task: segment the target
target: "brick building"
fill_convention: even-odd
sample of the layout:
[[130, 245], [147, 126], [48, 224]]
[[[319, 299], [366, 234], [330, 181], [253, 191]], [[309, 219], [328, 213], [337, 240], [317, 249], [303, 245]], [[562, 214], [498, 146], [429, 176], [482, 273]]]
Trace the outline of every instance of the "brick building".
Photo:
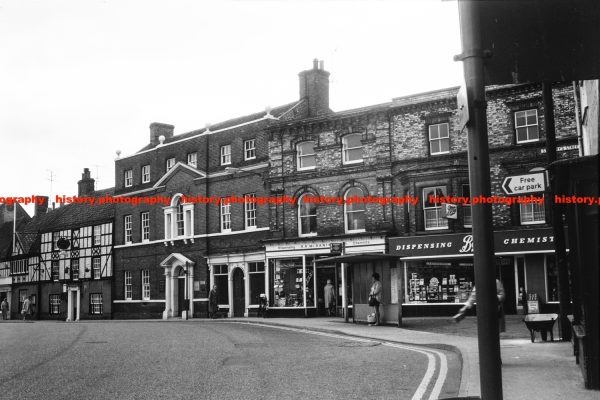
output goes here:
[[[115, 194], [121, 196], [159, 196], [168, 200], [163, 204], [116, 205], [115, 250], [114, 317], [119, 318], [199, 317], [207, 315], [207, 297], [211, 285], [217, 285], [219, 307], [231, 316], [246, 316], [258, 307], [258, 299], [266, 284], [264, 247], [260, 241], [269, 237], [269, 209], [238, 198], [260, 198], [268, 195], [263, 174], [268, 173], [269, 160], [267, 128], [281, 121], [303, 118], [328, 111], [328, 97], [323, 95], [323, 88], [328, 86], [328, 74], [315, 62], [314, 68], [299, 73], [300, 99], [295, 102], [217, 124], [195, 131], [174, 136], [174, 126], [156, 123], [150, 124], [150, 143], [133, 155], [118, 158], [116, 162]], [[211, 203], [196, 202], [200, 198], [212, 198]], [[220, 201], [227, 197], [231, 202]]]
[[[365, 319], [370, 309], [366, 306], [371, 274], [374, 270], [382, 276], [384, 285], [384, 318], [391, 322], [398, 314], [398, 302], [404, 304], [404, 315], [451, 315], [466, 298], [474, 282], [472, 251], [469, 247], [471, 215], [469, 206], [448, 207], [428, 201], [429, 195], [469, 197], [466, 135], [459, 130], [456, 101], [457, 87], [393, 99], [389, 103], [280, 123], [269, 128], [270, 171], [268, 184], [272, 195], [297, 196], [299, 205], [271, 206], [271, 238], [265, 241], [270, 303], [274, 314], [318, 314], [322, 312], [323, 287], [327, 279], [334, 280], [339, 306], [350, 306], [355, 319]], [[494, 226], [496, 236], [497, 271], [507, 288], [507, 312], [518, 312], [522, 291], [536, 293], [549, 310], [557, 300], [553, 238], [548, 204], [542, 201], [543, 192], [535, 193], [538, 203], [493, 204]], [[492, 195], [505, 196], [501, 186], [506, 177], [541, 172], [545, 167], [545, 131], [541, 87], [532, 83], [487, 88]], [[569, 85], [556, 85], [554, 90], [555, 118], [559, 156], [565, 158], [577, 156], [577, 142], [573, 95]], [[398, 204], [346, 204], [346, 198], [399, 196]], [[314, 198], [322, 196], [340, 199], [340, 203], [303, 203], [303, 196]], [[336, 246], [342, 246], [345, 257], [327, 260]], [[400, 262], [391, 261], [384, 254], [400, 256]]]

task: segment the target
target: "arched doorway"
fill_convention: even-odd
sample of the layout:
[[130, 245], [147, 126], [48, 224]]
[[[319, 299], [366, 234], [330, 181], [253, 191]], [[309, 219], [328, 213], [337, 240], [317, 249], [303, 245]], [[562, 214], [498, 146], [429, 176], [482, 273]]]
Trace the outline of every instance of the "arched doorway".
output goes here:
[[233, 317], [244, 317], [245, 311], [245, 295], [244, 274], [241, 268], [236, 268], [233, 272], [232, 278], [233, 288]]

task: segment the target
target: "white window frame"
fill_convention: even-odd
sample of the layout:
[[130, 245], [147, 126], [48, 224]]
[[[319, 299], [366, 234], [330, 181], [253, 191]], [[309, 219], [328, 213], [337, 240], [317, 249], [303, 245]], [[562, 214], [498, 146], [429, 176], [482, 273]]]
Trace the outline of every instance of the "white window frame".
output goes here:
[[[313, 203], [312, 204], [314, 207], [314, 214], [301, 215], [302, 205], [304, 203], [302, 198], [310, 194], [305, 192], [298, 200], [298, 206], [297, 210], [298, 218], [298, 236], [302, 237], [315, 236], [317, 235], [317, 231], [313, 232], [303, 233], [302, 230], [302, 218], [315, 218], [316, 224], [318, 224], [317, 215], [317, 205]], [[312, 203], [305, 203], [308, 204]]]
[[187, 165], [191, 166], [195, 168], [197, 167], [197, 152], [192, 152], [187, 154]]
[[148, 242], [150, 239], [150, 216], [148, 211], [141, 213], [141, 236], [142, 242]]
[[[76, 259], [71, 259], [71, 267], [70, 265], [71, 279], [74, 280], [79, 280], [80, 276], [79, 272], [80, 268], [80, 263], [79, 259], [75, 258]], [[77, 271], [77, 277], [74, 277], [75, 274], [74, 271]]]
[[[537, 109], [530, 109], [526, 110], [517, 111], [514, 113], [515, 125], [515, 131], [516, 143], [519, 144], [539, 141], [540, 137], [539, 125], [539, 121]], [[527, 140], [519, 140], [518, 129], [520, 128], [525, 128], [527, 132]], [[531, 111], [535, 112], [536, 124], [528, 124], [527, 121], [528, 113], [533, 112]], [[537, 138], [533, 139], [529, 139], [529, 127], [533, 127], [535, 125], [537, 134]], [[524, 114], [525, 120], [525, 125], [517, 125], [517, 118], [519, 114]]]
[[127, 245], [128, 244], [132, 243], [132, 215], [125, 215], [124, 218], [124, 241]]
[[143, 167], [142, 165], [141, 175], [141, 179], [142, 183], [149, 183], [150, 181], [150, 165], [144, 165]]
[[361, 145], [356, 147], [347, 147], [347, 142], [349, 138], [354, 137], [358, 137], [362, 141], [362, 134], [349, 134], [342, 137], [342, 160], [344, 165], [362, 163], [364, 159], [364, 150], [360, 159], [354, 160], [348, 160], [347, 154], [350, 150], [363, 149], [364, 147], [361, 141]]
[[[344, 227], [346, 233], [352, 233], [365, 232], [366, 230], [365, 228], [359, 229], [348, 229], [348, 220], [349, 222], [348, 215], [350, 213], [363, 213], [363, 217], [365, 218], [365, 226], [366, 224], [366, 207], [364, 203], [357, 204], [364, 208], [361, 210], [348, 211], [348, 204], [344, 201]], [[344, 199], [345, 201], [349, 192], [352, 190], [361, 190], [362, 196], [360, 197], [365, 196], [364, 191], [359, 187], [354, 186], [346, 190], [344, 194]]]
[[[433, 155], [448, 154], [450, 151], [450, 139], [449, 135], [450, 131], [449, 129], [449, 125], [446, 121], [446, 123], [433, 124], [429, 125], [428, 130], [428, 134], [430, 154]], [[446, 139], [448, 142], [448, 151], [441, 151], [434, 152], [432, 148], [432, 144], [435, 140], [435, 142], [441, 142]], [[445, 125], [446, 127], [447, 136], [442, 137], [438, 128]], [[439, 136], [436, 138], [432, 138], [432, 128], [437, 128], [438, 134]], [[440, 147], [441, 150], [441, 144]]]
[[172, 240], [193, 238], [194, 234], [194, 207], [193, 203], [185, 203], [181, 205], [181, 216], [183, 219], [183, 234], [179, 235], [178, 218], [178, 202], [181, 198], [181, 194], [173, 196], [170, 206], [163, 208], [164, 220], [164, 224], [165, 240]]
[[228, 145], [224, 145], [220, 147], [220, 157], [221, 155], [220, 161], [221, 161], [220, 165], [230, 165], [231, 163], [231, 146], [229, 143]]
[[[532, 202], [527, 204], [519, 204], [519, 208], [520, 220], [521, 225], [530, 225], [543, 224], [546, 222], [545, 213], [545, 207], [543, 201], [541, 205], [539, 205], [536, 203]], [[536, 219], [536, 214], [538, 216], [540, 215], [544, 218], [540, 219]], [[527, 218], [523, 217], [527, 216]]]
[[93, 257], [92, 258], [92, 275], [93, 279], [100, 279], [101, 277], [101, 267], [102, 269], [101, 257], [97, 256]]
[[[51, 281], [58, 281], [60, 278], [60, 264], [59, 260], [52, 260], [51, 263], [51, 271], [50, 278], [51, 276]], [[56, 274], [55, 276], [55, 272], [56, 270]]]
[[95, 225], [93, 228], [93, 246], [99, 246], [101, 245], [101, 241], [102, 233], [101, 225]]
[[132, 300], [132, 295], [133, 291], [132, 284], [132, 276], [131, 271], [124, 271], [124, 298], [127, 300]]
[[176, 159], [175, 157], [171, 157], [166, 160], [166, 172], [170, 171], [175, 165], [176, 163]]
[[131, 169], [127, 170], [125, 170], [124, 175], [124, 183], [125, 187], [132, 187], [133, 185], [133, 170]]
[[148, 269], [144, 269], [141, 271], [142, 289], [142, 300], [150, 300], [150, 272]]
[[52, 315], [59, 315], [60, 313], [61, 298], [60, 294], [50, 294], [49, 299], [49, 314]]
[[90, 314], [97, 315], [102, 315], [103, 313], [103, 294], [101, 293], [90, 293], [90, 307], [89, 305]]
[[224, 204], [223, 200], [222, 198], [220, 204], [221, 228], [221, 232], [231, 232], [231, 203]]
[[[433, 189], [434, 195], [437, 195], [437, 189], [441, 189], [443, 196], [447, 194], [446, 186], [433, 186], [431, 187], [425, 187], [422, 189], [423, 199], [423, 207], [424, 229], [427, 230], [437, 230], [448, 229], [448, 220], [442, 216], [443, 210], [443, 204], [438, 203], [434, 206], [426, 206], [428, 196], [426, 196], [426, 191]], [[427, 213], [433, 211], [436, 215], [436, 220], [438, 223], [434, 226], [427, 227]], [[440, 221], [444, 221], [445, 225], [438, 222]]]
[[256, 202], [249, 202], [245, 200], [249, 197], [256, 198], [256, 194], [254, 193], [244, 194], [244, 214], [245, 230], [257, 229], [257, 219], [256, 210], [257, 212]]
[[[316, 154], [314, 150], [314, 142], [310, 141], [307, 141], [296, 144], [297, 171], [311, 170], [316, 169]], [[307, 158], [311, 157], [315, 159], [315, 165], [311, 166], [303, 167], [303, 159]], [[312, 153], [303, 154], [302, 151], [304, 145], [312, 143]]]
[[249, 160], [256, 159], [256, 154], [255, 139], [250, 139], [245, 141], [244, 142], [244, 160]]

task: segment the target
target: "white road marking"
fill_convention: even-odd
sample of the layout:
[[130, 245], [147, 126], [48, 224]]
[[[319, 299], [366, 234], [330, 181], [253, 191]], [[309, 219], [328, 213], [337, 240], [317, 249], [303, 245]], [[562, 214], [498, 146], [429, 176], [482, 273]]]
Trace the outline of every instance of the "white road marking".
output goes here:
[[430, 385], [436, 369], [436, 354], [440, 361], [440, 366], [436, 381], [430, 393], [429, 400], [434, 400], [438, 399], [447, 376], [448, 369], [446, 356], [441, 352], [435, 350], [416, 347], [372, 339], [359, 338], [357, 337], [314, 331], [308, 329], [296, 328], [249, 322], [236, 321], [226, 322], [258, 326], [311, 334], [346, 340], [368, 343], [380, 343], [385, 346], [412, 351], [425, 355], [428, 359], [428, 365], [424, 376], [413, 396], [411, 400], [420, 400], [424, 398]]

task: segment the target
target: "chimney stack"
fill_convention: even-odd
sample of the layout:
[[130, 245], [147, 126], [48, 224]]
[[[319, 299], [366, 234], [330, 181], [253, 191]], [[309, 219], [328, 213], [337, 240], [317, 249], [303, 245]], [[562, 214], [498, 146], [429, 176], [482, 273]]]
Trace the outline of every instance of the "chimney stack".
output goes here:
[[43, 198], [44, 200], [42, 204], [41, 205], [37, 202], [35, 203], [34, 212], [34, 217], [47, 213], [48, 209], [49, 201], [49, 197], [47, 196], [35, 196], [38, 198]]
[[308, 116], [311, 117], [317, 116], [329, 113], [329, 77], [330, 73], [324, 70], [324, 64], [323, 60], [313, 59], [313, 69], [303, 71], [299, 73], [300, 99], [306, 99], [308, 103]]
[[85, 196], [93, 194], [94, 190], [94, 186], [95, 182], [93, 178], [91, 178], [89, 169], [85, 167], [82, 175], [82, 179], [78, 183], [78, 196]]
[[162, 135], [167, 139], [174, 136], [174, 126], [162, 123], [155, 122], [150, 124], [150, 144], [155, 146], [159, 144], [159, 137]]

